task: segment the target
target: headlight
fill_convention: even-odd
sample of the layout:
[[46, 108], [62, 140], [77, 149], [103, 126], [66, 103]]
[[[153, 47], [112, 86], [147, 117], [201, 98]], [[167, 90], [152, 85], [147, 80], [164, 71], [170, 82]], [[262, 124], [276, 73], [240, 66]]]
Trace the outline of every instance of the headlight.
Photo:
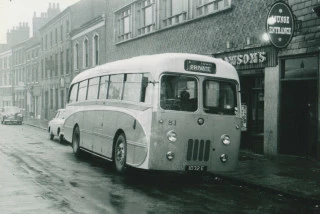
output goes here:
[[226, 163], [228, 160], [228, 156], [226, 154], [222, 154], [220, 157], [220, 159], [222, 163]]
[[22, 117], [22, 114], [20, 113], [16, 115], [19, 117]]
[[230, 137], [227, 135], [225, 134], [221, 136], [221, 142], [225, 145], [229, 145], [231, 142]]
[[172, 142], [176, 142], [177, 138], [177, 135], [175, 131], [173, 130], [171, 130], [167, 132], [167, 136], [168, 140]]
[[167, 152], [166, 157], [167, 155], [167, 159], [171, 161], [172, 160], [174, 159], [175, 155], [172, 151], [168, 151], [170, 152]]

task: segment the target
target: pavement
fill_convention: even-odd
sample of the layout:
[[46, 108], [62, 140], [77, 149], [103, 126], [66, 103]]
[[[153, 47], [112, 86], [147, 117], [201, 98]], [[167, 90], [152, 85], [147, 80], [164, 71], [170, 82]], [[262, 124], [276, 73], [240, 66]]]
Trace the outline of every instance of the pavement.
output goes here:
[[[274, 192], [280, 195], [293, 197], [315, 203], [316, 208], [320, 208], [320, 161], [303, 157], [283, 155], [280, 154], [272, 157], [254, 153], [250, 151], [240, 150], [239, 157], [239, 163], [237, 169], [231, 172], [214, 173], [219, 177], [234, 181], [242, 185], [251, 186]], [[26, 118], [24, 121], [25, 124], [47, 130], [48, 125], [48, 121], [36, 119]]]

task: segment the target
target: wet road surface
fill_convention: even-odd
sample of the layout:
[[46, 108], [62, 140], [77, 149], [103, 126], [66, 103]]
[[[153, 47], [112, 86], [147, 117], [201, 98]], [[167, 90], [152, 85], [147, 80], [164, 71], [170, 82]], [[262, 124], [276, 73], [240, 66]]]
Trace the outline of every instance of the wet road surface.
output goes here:
[[48, 133], [44, 130], [24, 125], [0, 125], [0, 213], [47, 213], [164, 213], [320, 213], [318, 206], [309, 202], [283, 196], [273, 192], [266, 192], [257, 188], [243, 186], [220, 178], [212, 174], [195, 175], [179, 173], [131, 170], [125, 175], [120, 175], [115, 171], [112, 163], [87, 155], [79, 159], [74, 156], [71, 147], [66, 144], [59, 144], [58, 139], [50, 142]]

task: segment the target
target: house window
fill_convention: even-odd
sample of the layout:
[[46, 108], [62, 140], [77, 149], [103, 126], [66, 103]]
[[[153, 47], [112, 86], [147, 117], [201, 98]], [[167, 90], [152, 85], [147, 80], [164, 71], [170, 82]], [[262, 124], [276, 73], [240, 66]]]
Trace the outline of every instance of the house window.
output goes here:
[[58, 76], [58, 55], [56, 52], [55, 57], [54, 68], [55, 72], [55, 76]]
[[53, 38], [53, 34], [51, 30], [50, 35], [50, 47], [52, 47]]
[[50, 109], [53, 109], [53, 89], [50, 89]]
[[77, 69], [75, 70], [79, 69], [79, 46], [78, 42], [75, 46], [74, 51], [75, 55], [74, 53], [74, 69]]
[[127, 8], [128, 9], [123, 10], [119, 12], [118, 13], [118, 39], [121, 41], [125, 40], [130, 39], [132, 35], [131, 34], [131, 10]]
[[55, 91], [55, 108], [57, 111], [59, 104], [58, 106], [59, 102], [58, 96], [59, 98], [58, 93], [58, 88], [56, 88]]
[[56, 27], [55, 32], [55, 43], [59, 42], [58, 41], [58, 29]]
[[61, 103], [60, 108], [64, 108], [64, 95], [65, 93], [63, 88], [60, 93]]
[[70, 52], [69, 54], [69, 49], [66, 49], [66, 74], [70, 73], [69, 72], [70, 61], [69, 60], [69, 56]]
[[187, 15], [188, 1], [182, 0], [165, 0], [165, 3], [166, 17], [163, 21], [164, 26], [168, 26], [179, 23], [183, 22], [185, 19], [186, 21]]
[[171, 16], [177, 15], [182, 13], [183, 11], [183, 5], [185, 1], [183, 0], [171, 0]]
[[60, 39], [62, 42], [63, 38], [63, 25], [61, 25], [60, 28]]
[[46, 33], [45, 38], [45, 49], [49, 48], [48, 47], [48, 35]]
[[138, 10], [138, 17], [140, 17], [140, 28], [138, 29], [138, 33], [139, 35], [151, 32], [155, 29], [154, 14], [154, 0], [143, 0], [141, 4], [141, 13], [140, 15], [140, 10]]
[[97, 35], [96, 34], [93, 38], [93, 65], [98, 65], [99, 63], [99, 36]]
[[88, 67], [88, 63], [89, 61], [88, 56], [89, 58], [88, 53], [88, 40], [86, 37], [83, 43], [83, 67], [86, 68]]
[[231, 0], [198, 0], [197, 11], [197, 16], [200, 16], [210, 14], [224, 9], [230, 7], [231, 3]]
[[69, 20], [67, 20], [66, 23], [66, 32], [68, 35], [69, 31]]
[[60, 54], [60, 73], [62, 76], [64, 72], [64, 68], [63, 59], [64, 59], [63, 56], [63, 50]]

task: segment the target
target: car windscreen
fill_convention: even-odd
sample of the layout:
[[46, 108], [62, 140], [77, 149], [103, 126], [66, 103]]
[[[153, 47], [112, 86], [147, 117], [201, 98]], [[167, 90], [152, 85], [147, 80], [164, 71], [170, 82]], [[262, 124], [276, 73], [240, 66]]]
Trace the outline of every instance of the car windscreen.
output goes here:
[[12, 107], [14, 108], [5, 108], [4, 112], [12, 114], [15, 114], [20, 112], [20, 109], [18, 108]]

